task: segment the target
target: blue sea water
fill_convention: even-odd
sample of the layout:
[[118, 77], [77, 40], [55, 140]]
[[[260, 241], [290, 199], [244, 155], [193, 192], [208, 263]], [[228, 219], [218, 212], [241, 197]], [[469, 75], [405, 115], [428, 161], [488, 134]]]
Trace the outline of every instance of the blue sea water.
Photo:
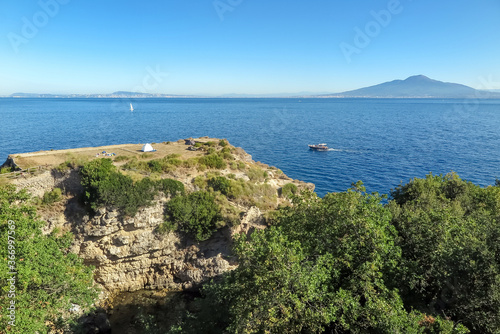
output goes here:
[[[116, 144], [172, 141], [184, 138], [205, 136], [227, 138], [231, 144], [244, 148], [255, 160], [280, 168], [290, 177], [314, 183], [318, 194], [322, 197], [326, 192], [344, 191], [354, 182], [362, 179], [369, 192], [389, 193], [391, 189], [413, 177], [421, 177], [430, 172], [437, 174], [455, 171], [463, 178], [484, 186], [494, 183], [496, 178], [500, 178], [500, 100], [379, 99], [135, 99], [24, 99], [0, 98], [0, 160], [6, 158], [8, 154], [25, 152]], [[307, 144], [328, 143], [333, 150], [326, 152], [316, 152], [308, 150]], [[134, 112], [129, 111], [130, 101], [134, 106]]]

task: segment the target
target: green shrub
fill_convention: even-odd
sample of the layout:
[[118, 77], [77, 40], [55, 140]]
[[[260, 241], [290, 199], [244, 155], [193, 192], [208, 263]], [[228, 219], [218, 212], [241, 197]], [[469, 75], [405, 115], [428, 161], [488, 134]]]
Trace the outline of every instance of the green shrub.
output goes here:
[[83, 167], [80, 171], [81, 179], [81, 183], [84, 188], [85, 192], [84, 197], [87, 204], [91, 206], [92, 209], [96, 209], [103, 203], [100, 201], [99, 190], [100, 186], [103, 181], [109, 178], [112, 173], [116, 173], [116, 168], [112, 163], [111, 159], [97, 159], [90, 162]]
[[150, 171], [153, 172], [161, 173], [163, 170], [163, 166], [165, 165], [158, 160], [152, 160], [148, 162], [148, 166]]
[[281, 188], [281, 196], [285, 198], [291, 197], [291, 195], [293, 195], [297, 194], [298, 190], [297, 186], [296, 185], [292, 183], [288, 183]]
[[231, 185], [231, 181], [223, 176], [219, 176], [219, 177], [210, 178], [207, 182], [208, 186], [212, 188], [215, 191], [219, 191], [223, 194], [227, 196], [230, 191]]
[[71, 162], [67, 161], [64, 162], [56, 166], [55, 169], [60, 172], [64, 172], [72, 168], [72, 166]]
[[166, 217], [169, 222], [167, 226], [174, 226], [171, 224], [176, 224], [180, 230], [187, 233], [198, 241], [203, 241], [209, 239], [212, 234], [217, 228], [217, 223], [221, 218], [220, 209], [215, 201], [215, 197], [210, 193], [203, 191], [197, 191], [188, 195], [178, 196], [169, 201], [166, 206]]
[[62, 196], [62, 192], [60, 188], [54, 188], [52, 191], [48, 192], [45, 193], [42, 198], [42, 204], [46, 205], [50, 205], [61, 200]]
[[194, 178], [192, 182], [193, 184], [194, 185], [200, 189], [204, 190], [207, 186], [207, 182], [206, 178], [200, 175]]
[[179, 195], [184, 194], [185, 190], [184, 184], [181, 182], [176, 180], [170, 179], [163, 179], [158, 181], [159, 189], [165, 193], [167, 195], [175, 196]]
[[233, 171], [234, 170], [238, 169], [238, 165], [237, 162], [233, 161], [230, 163], [230, 167]]
[[218, 144], [218, 145], [222, 147], [226, 147], [228, 145], [228, 141], [225, 139], [221, 139]]
[[84, 198], [85, 202], [91, 209], [96, 210], [100, 207], [105, 206], [109, 206], [117, 208], [124, 214], [128, 216], [134, 216], [139, 208], [150, 204], [157, 192], [155, 183], [148, 178], [144, 178], [134, 184], [133, 180], [129, 177], [118, 172], [110, 159], [97, 159], [86, 164], [80, 171], [81, 179], [81, 183], [84, 188]]
[[246, 166], [244, 162], [243, 161], [239, 161], [237, 167], [239, 170], [244, 170]]
[[224, 169], [227, 165], [223, 158], [216, 154], [210, 154], [200, 158], [200, 162], [204, 165], [210, 168], [220, 169]]
[[195, 167], [198, 163], [198, 160], [195, 158], [189, 158], [191, 159], [183, 160], [182, 162], [182, 166], [186, 168], [191, 168]]
[[174, 222], [169, 220], [165, 220], [164, 222], [157, 227], [156, 232], [161, 233], [159, 234], [164, 234], [177, 231], [178, 227], [178, 225]]

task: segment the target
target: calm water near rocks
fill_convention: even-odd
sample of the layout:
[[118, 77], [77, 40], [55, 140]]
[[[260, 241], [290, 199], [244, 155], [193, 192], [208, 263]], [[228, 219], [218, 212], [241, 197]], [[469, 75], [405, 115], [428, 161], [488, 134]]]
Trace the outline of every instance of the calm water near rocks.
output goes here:
[[[242, 147], [256, 160], [282, 169], [288, 176], [316, 184], [316, 192], [322, 196], [328, 192], [345, 191], [354, 181], [363, 180], [369, 192], [389, 193], [390, 189], [414, 177], [421, 177], [430, 172], [437, 174], [455, 171], [463, 178], [484, 186], [495, 183], [495, 178], [500, 178], [500, 100], [376, 99], [110, 99], [24, 99], [0, 98], [0, 160], [6, 158], [8, 154], [34, 151], [118, 144], [172, 141], [183, 138], [206, 136], [227, 138], [231, 144]], [[333, 150], [326, 152], [315, 152], [308, 150], [307, 144], [326, 142]], [[130, 101], [134, 106], [134, 112], [129, 111]]]

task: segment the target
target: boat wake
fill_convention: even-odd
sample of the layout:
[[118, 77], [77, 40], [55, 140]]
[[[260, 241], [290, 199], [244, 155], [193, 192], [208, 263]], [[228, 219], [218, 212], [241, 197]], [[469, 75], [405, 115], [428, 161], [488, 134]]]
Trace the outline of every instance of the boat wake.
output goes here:
[[345, 149], [341, 149], [329, 148], [328, 151], [342, 152], [349, 153], [365, 153], [362, 151], [351, 150]]

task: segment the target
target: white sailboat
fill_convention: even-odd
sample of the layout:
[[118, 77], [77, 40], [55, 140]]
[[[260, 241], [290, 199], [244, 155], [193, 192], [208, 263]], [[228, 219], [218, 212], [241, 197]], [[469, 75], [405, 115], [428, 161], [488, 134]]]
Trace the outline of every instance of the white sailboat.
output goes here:
[[130, 110], [131, 112], [135, 110], [134, 109], [132, 105], [132, 103], [130, 103]]

